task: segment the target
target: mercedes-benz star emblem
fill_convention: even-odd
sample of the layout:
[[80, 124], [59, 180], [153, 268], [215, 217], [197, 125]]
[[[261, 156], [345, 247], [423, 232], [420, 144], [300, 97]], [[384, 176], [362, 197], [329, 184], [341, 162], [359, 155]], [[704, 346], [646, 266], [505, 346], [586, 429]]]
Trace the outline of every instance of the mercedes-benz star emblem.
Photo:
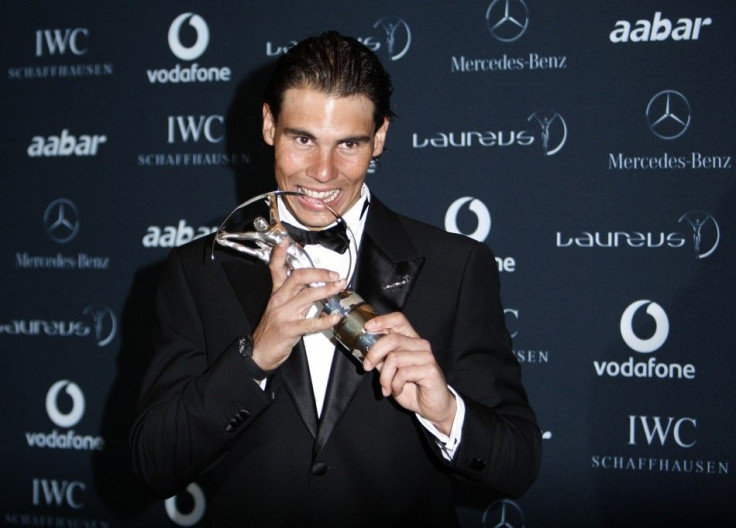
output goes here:
[[489, 29], [492, 35], [498, 40], [504, 42], [511, 42], [520, 38], [527, 30], [529, 23], [529, 16], [527, 6], [523, 0], [494, 0], [490, 5], [486, 13], [486, 18]]
[[516, 502], [507, 499], [503, 499], [495, 502], [488, 506], [483, 514], [482, 521], [483, 528], [525, 528], [525, 517], [523, 512]]
[[673, 90], [663, 90], [652, 97], [648, 104], [646, 111], [646, 116], [648, 125], [653, 134], [662, 139], [669, 140], [675, 139], [681, 136], [689, 128], [691, 117], [691, 109], [688, 101], [685, 96], [678, 92]]
[[76, 235], [79, 229], [79, 214], [76, 205], [71, 201], [64, 198], [60, 198], [50, 203], [46, 209], [44, 215], [44, 222], [48, 236], [54, 241], [60, 244], [66, 243], [72, 240]]

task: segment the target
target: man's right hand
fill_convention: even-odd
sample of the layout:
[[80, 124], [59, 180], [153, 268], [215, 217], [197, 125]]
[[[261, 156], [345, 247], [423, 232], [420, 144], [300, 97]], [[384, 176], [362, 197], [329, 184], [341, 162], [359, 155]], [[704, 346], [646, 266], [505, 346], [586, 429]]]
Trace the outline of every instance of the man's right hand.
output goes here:
[[[272, 293], [260, 322], [253, 333], [253, 359], [259, 367], [267, 371], [277, 368], [288, 358], [294, 346], [303, 335], [327, 330], [339, 322], [340, 315], [306, 317], [314, 302], [338, 293], [346, 287], [345, 279], [338, 280], [339, 274], [325, 269], [311, 268], [298, 269], [289, 273], [286, 263], [287, 250], [289, 242], [285, 240], [273, 248], [269, 265], [273, 286]], [[309, 287], [314, 283], [324, 283], [325, 286]]]

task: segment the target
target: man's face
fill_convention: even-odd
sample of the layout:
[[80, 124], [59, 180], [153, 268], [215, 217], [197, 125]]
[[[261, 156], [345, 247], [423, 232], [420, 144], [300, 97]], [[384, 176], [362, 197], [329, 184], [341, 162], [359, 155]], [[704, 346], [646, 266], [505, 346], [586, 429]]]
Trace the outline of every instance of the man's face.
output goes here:
[[293, 88], [285, 91], [279, 117], [277, 123], [266, 104], [263, 108], [263, 135], [266, 142], [275, 148], [275, 177], [279, 189], [305, 192], [309, 197], [291, 196], [286, 199], [292, 213], [306, 226], [313, 229], [319, 229], [334, 222], [336, 217], [325, 208], [324, 203], [342, 215], [358, 200], [371, 158], [382, 153], [388, 126], [388, 120], [374, 133], [373, 103], [366, 96], [334, 97], [309, 88]]

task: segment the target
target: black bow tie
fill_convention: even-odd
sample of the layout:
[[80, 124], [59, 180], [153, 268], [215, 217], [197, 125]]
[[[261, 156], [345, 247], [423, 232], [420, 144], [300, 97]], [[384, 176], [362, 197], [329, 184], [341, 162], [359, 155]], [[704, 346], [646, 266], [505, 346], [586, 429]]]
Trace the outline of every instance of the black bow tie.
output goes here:
[[319, 244], [326, 248], [344, 255], [349, 246], [349, 239], [347, 235], [344, 221], [340, 221], [330, 228], [317, 231], [306, 230], [296, 227], [285, 222], [282, 223], [292, 239], [303, 246], [310, 244]]

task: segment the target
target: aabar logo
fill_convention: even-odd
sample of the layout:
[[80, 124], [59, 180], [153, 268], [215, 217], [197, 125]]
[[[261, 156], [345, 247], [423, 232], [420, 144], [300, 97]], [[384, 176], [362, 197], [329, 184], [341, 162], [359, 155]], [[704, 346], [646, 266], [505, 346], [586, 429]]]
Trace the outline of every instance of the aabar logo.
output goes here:
[[66, 157], [70, 156], [87, 157], [96, 156], [101, 145], [107, 142], [107, 136], [99, 134], [84, 134], [77, 136], [70, 134], [69, 129], [63, 129], [59, 135], [52, 135], [47, 137], [39, 136], [33, 136], [30, 144], [27, 149], [28, 156], [32, 158], [43, 157]]
[[207, 226], [194, 227], [187, 225], [186, 220], [180, 219], [177, 226], [149, 226], [142, 240], [142, 245], [147, 248], [162, 247], [171, 248], [180, 246], [193, 240], [217, 231], [218, 227], [216, 226], [211, 227]]
[[656, 11], [652, 20], [640, 19], [633, 23], [626, 20], [618, 20], [609, 36], [610, 42], [619, 43], [659, 42], [668, 40], [681, 41], [698, 40], [704, 27], [712, 25], [711, 17], [680, 18], [674, 23], [667, 18], [662, 18], [662, 12]]

